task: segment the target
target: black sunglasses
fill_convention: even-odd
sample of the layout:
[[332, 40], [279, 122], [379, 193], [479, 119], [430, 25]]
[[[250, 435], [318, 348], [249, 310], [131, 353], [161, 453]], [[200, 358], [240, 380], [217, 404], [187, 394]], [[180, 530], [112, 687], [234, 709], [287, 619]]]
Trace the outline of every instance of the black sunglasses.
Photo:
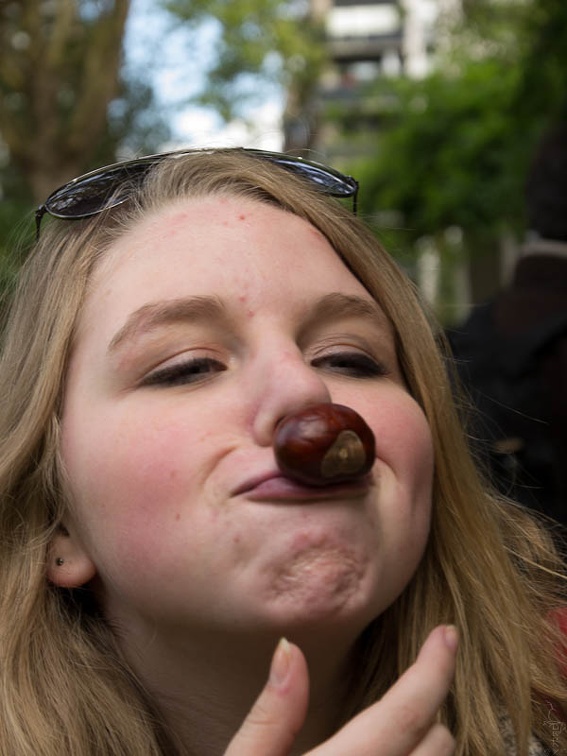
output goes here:
[[[92, 216], [123, 203], [131, 196], [132, 182], [141, 185], [151, 167], [163, 160], [198, 153], [211, 154], [212, 150], [194, 150], [188, 149], [147, 156], [110, 165], [90, 172], [72, 180], [54, 191], [35, 212], [36, 226], [36, 239], [39, 239], [41, 220], [46, 213], [60, 219], [77, 220]], [[353, 178], [324, 165], [303, 158], [275, 152], [243, 148], [233, 148], [232, 151], [238, 151], [275, 164], [306, 179], [324, 194], [339, 198], [352, 198], [354, 214], [357, 210], [358, 182]]]

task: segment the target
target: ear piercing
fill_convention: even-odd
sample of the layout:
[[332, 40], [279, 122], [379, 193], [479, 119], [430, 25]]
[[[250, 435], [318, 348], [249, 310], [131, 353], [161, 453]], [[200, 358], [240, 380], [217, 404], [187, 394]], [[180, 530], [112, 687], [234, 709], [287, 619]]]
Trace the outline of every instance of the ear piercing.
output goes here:
[[63, 565], [65, 561], [64, 558], [60, 557], [58, 557], [55, 559], [55, 563], [57, 566], [61, 566]]

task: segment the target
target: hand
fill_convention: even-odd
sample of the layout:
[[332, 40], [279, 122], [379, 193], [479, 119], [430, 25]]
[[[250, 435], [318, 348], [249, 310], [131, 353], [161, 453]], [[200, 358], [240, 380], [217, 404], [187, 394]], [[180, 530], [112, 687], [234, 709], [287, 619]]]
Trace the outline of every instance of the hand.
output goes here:
[[[428, 756], [450, 756], [455, 751], [455, 742], [448, 730], [436, 721], [438, 712], [448, 693], [454, 675], [457, 643], [456, 630], [439, 625], [430, 633], [415, 662], [380, 700], [356, 716], [331, 738], [304, 756]], [[224, 756], [288, 756], [307, 713], [309, 681], [306, 662], [299, 648], [282, 640], [274, 654], [269, 680], [227, 750]]]

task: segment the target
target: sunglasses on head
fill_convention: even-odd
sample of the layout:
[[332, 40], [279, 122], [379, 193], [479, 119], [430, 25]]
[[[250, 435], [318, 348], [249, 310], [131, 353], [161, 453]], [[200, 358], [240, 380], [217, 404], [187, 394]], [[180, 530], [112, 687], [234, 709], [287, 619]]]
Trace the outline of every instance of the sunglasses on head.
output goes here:
[[[59, 219], [76, 220], [87, 218], [125, 202], [131, 195], [133, 185], [141, 185], [150, 169], [162, 160], [181, 157], [193, 154], [211, 154], [212, 150], [193, 150], [189, 149], [163, 153], [134, 159], [110, 165], [90, 172], [72, 180], [54, 191], [36, 211], [36, 239], [39, 239], [42, 218], [47, 213]], [[353, 178], [322, 164], [291, 155], [254, 149], [236, 148], [234, 150], [277, 165], [305, 179], [324, 194], [339, 198], [352, 198], [354, 214], [357, 210], [358, 182]]]

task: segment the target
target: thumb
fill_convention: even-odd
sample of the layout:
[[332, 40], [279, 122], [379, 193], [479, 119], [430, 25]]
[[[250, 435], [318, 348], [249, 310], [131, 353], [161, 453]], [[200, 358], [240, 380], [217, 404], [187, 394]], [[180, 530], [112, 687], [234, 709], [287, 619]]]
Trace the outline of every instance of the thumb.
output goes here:
[[240, 728], [228, 746], [224, 756], [287, 756], [304, 722], [307, 710], [309, 689], [309, 679], [306, 661], [300, 649], [286, 640], [281, 639], [273, 656], [269, 679]]

